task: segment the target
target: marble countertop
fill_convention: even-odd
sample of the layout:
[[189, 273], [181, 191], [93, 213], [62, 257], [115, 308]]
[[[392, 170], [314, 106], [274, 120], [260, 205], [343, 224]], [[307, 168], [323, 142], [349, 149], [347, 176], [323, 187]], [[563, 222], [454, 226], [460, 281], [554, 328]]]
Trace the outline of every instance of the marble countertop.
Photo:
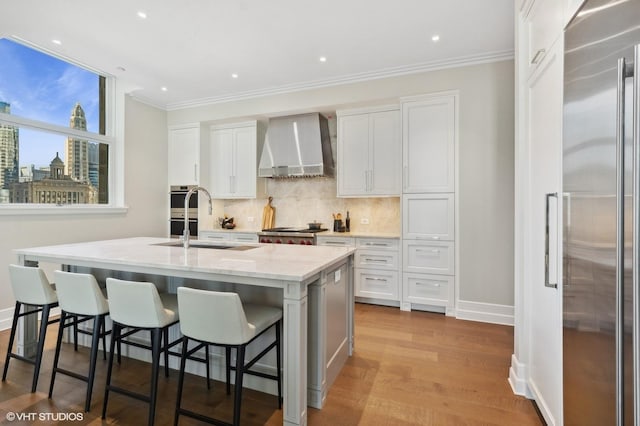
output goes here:
[[15, 249], [14, 254], [39, 261], [84, 266], [103, 267], [109, 269], [116, 269], [113, 265], [135, 266], [157, 271], [172, 271], [206, 273], [302, 282], [314, 276], [331, 265], [353, 254], [355, 248], [347, 247], [304, 246], [277, 244], [253, 244], [225, 242], [224, 246], [252, 247], [246, 250], [236, 249], [219, 249], [193, 246], [217, 246], [220, 242], [191, 241], [191, 248], [185, 249], [181, 246], [157, 245], [169, 243], [178, 243], [177, 239], [142, 237], [129, 238], [39, 247]]

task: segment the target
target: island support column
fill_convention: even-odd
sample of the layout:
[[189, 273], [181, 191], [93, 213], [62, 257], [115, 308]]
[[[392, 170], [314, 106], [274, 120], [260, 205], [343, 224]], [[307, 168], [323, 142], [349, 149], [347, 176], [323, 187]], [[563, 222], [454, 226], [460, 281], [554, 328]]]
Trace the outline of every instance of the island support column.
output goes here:
[[284, 354], [283, 365], [284, 369], [283, 380], [283, 395], [285, 403], [283, 407], [283, 425], [307, 425], [307, 335], [308, 311], [307, 284], [297, 283], [287, 283], [284, 290], [283, 311], [283, 350]]
[[[38, 320], [37, 315], [28, 315], [22, 317], [18, 320], [18, 324], [15, 342], [17, 354], [26, 358], [35, 359], [37, 346], [38, 334]], [[38, 267], [38, 262], [25, 260], [24, 256], [18, 256], [18, 264], [25, 266], [34, 267]], [[24, 312], [35, 310], [38, 308], [28, 305], [23, 305]]]

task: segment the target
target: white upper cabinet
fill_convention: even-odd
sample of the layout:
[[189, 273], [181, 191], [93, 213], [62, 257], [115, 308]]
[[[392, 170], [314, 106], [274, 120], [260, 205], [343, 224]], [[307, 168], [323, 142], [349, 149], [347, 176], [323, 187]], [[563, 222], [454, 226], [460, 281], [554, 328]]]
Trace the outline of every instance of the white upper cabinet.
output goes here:
[[454, 95], [429, 95], [412, 98], [402, 99], [402, 122], [403, 164], [404, 172], [403, 193], [455, 192], [455, 150], [456, 108]]
[[247, 198], [255, 198], [257, 194], [257, 151], [258, 139], [257, 125], [255, 121], [224, 125], [215, 125], [210, 127], [209, 154], [209, 172], [211, 192], [212, 197], [220, 199]]
[[337, 111], [338, 121], [338, 151], [337, 196], [345, 197], [399, 196], [401, 191], [401, 173], [400, 114], [397, 106], [370, 109], [348, 110]]
[[563, 15], [565, 8], [562, 3], [570, 0], [535, 0], [526, 6], [524, 12], [526, 16], [524, 27], [525, 35], [527, 40], [526, 51], [526, 58], [528, 65], [528, 70], [529, 74], [533, 73], [542, 62], [544, 57], [548, 54], [555, 40], [561, 35], [562, 31], [564, 18]]
[[199, 185], [200, 151], [200, 123], [168, 127], [168, 185]]

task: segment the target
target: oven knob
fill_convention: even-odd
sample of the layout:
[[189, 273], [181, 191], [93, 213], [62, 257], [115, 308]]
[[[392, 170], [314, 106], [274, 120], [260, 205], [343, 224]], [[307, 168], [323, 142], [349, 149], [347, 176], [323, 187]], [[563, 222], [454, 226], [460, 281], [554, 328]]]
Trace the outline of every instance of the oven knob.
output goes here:
[[306, 244], [305, 240], [300, 240], [299, 244], [301, 245], [305, 245]]
[[261, 238], [260, 241], [262, 243], [267, 243], [267, 242], [266, 238]]
[[289, 241], [288, 239], [288, 244], [294, 244], [294, 241], [290, 239]]
[[277, 244], [281, 244], [283, 242], [279, 239], [278, 239], [274, 242]]

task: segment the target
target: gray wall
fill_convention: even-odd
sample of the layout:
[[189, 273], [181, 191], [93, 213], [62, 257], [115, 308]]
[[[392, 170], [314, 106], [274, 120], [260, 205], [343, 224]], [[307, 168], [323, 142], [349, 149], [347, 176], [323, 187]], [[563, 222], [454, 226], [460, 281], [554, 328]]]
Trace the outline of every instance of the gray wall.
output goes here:
[[270, 116], [309, 111], [331, 112], [336, 109], [398, 102], [399, 97], [459, 89], [459, 200], [459, 228], [456, 232], [460, 251], [460, 268], [458, 300], [512, 306], [514, 295], [513, 291], [514, 141], [514, 61], [498, 62], [443, 70], [316, 89], [188, 108], [168, 112], [167, 120], [169, 124], [215, 121], [232, 121], [248, 119], [263, 119]]

